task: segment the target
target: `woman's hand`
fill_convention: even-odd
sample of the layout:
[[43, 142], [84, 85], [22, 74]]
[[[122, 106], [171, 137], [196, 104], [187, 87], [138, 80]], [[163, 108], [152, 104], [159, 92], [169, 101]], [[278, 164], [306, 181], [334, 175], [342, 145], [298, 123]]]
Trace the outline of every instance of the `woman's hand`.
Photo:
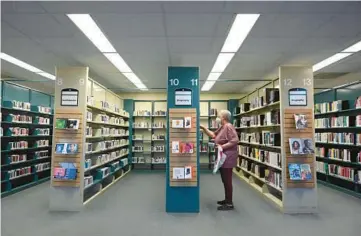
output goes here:
[[200, 128], [203, 130], [205, 130], [205, 127], [202, 125], [200, 125]]

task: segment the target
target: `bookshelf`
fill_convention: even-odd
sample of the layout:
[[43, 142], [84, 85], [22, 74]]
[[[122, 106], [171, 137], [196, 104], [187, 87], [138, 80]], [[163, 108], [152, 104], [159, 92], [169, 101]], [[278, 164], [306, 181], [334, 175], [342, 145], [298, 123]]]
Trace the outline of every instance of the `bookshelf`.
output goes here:
[[354, 196], [361, 198], [361, 105], [361, 99], [360, 95], [361, 89], [361, 83], [357, 83], [352, 85], [331, 90], [332, 91], [323, 92], [315, 95], [315, 99], [316, 147], [315, 149], [317, 162], [317, 178], [320, 183], [347, 193]]
[[[240, 179], [245, 181], [268, 201], [285, 213], [317, 213], [317, 206], [316, 158], [313, 152], [303, 148], [301, 154], [290, 149], [291, 141], [295, 139], [310, 142], [314, 145], [313, 98], [313, 78], [311, 68], [303, 67], [280, 67], [280, 78], [268, 83], [242, 98], [238, 101], [238, 105], [233, 109], [233, 123], [239, 135], [239, 160], [234, 172]], [[302, 114], [307, 118], [308, 126], [301, 129], [296, 128], [295, 115]], [[297, 95], [301, 91], [304, 96], [302, 96], [302, 103], [294, 103], [300, 101], [297, 96], [292, 96], [295, 90]], [[305, 84], [301, 83], [305, 77], [310, 79]]]
[[78, 211], [129, 173], [130, 146], [129, 137], [129, 114], [123, 109], [124, 103], [123, 99], [100, 84], [88, 77], [88, 68], [78, 67], [57, 68], [57, 80], [55, 88], [55, 100], [53, 146], [53, 152], [51, 184], [50, 209], [54, 211]]
[[140, 100], [129, 100], [132, 116], [131, 118], [132, 122], [132, 165], [134, 169], [141, 170], [165, 170], [166, 164], [166, 138], [167, 104], [165, 100], [144, 101]]
[[[200, 100], [200, 124], [203, 125], [213, 131], [217, 130], [218, 128], [215, 121], [218, 116], [218, 113], [222, 110], [229, 110], [228, 100]], [[200, 170], [209, 170], [213, 169], [213, 164], [215, 160], [216, 155], [213, 143], [215, 143], [211, 139], [201, 133], [199, 142], [200, 146]]]
[[1, 137], [1, 197], [4, 197], [49, 180], [51, 155], [50, 149], [51, 145], [52, 123], [53, 114], [52, 105], [53, 99], [51, 95], [45, 94], [32, 89], [8, 82], [2, 81], [1, 84]]
[[[282, 169], [281, 146], [280, 132], [281, 122], [280, 113], [279, 90], [274, 88], [274, 81], [240, 99], [238, 104], [233, 111], [233, 124], [239, 134], [239, 156], [238, 165], [235, 172], [239, 177], [247, 182], [256, 190], [261, 193], [266, 198], [276, 204], [277, 206], [282, 207]], [[274, 99], [270, 100], [270, 94], [274, 90]], [[265, 142], [273, 137], [274, 142]]]

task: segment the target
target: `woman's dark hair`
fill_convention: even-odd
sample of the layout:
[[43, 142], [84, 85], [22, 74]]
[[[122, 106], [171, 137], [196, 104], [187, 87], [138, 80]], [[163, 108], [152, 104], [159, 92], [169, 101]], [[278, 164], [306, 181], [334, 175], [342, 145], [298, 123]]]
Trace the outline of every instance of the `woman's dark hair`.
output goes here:
[[295, 144], [297, 144], [297, 149], [301, 148], [300, 147], [300, 143], [297, 141], [293, 141], [292, 146], [294, 148], [295, 148]]

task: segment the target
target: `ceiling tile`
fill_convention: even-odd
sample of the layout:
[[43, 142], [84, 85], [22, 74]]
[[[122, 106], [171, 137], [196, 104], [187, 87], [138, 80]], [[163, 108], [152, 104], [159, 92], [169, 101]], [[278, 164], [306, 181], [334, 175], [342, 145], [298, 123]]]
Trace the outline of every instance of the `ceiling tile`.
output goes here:
[[170, 53], [198, 53], [202, 54], [203, 53], [207, 53], [212, 51], [213, 40], [212, 37], [168, 37], [167, 41], [168, 39]]
[[16, 1], [6, 2], [2, 1], [1, 3], [2, 13], [5, 14], [24, 13], [35, 13], [39, 14], [42, 13], [46, 13], [46, 12], [42, 6], [37, 2], [32, 2], [20, 1], [14, 2]]
[[353, 14], [344, 14], [334, 15], [324, 24], [316, 30], [312, 32], [313, 33], [309, 36], [316, 37], [349, 37], [356, 36], [361, 33], [361, 26], [360, 28], [361, 22], [361, 14], [357, 13]]
[[219, 20], [219, 14], [166, 14], [165, 16], [166, 24], [167, 36], [172, 37], [210, 37], [215, 35], [217, 27], [217, 23]]
[[107, 36], [108, 34], [111, 42], [113, 38], [118, 39], [128, 37], [165, 37], [165, 33], [163, 25], [163, 18], [162, 14], [95, 14], [93, 17], [98, 24]]
[[158, 13], [162, 12], [162, 10], [160, 2], [150, 2], [124, 1], [120, 2], [112, 1], [106, 1], [108, 2], [100, 1], [97, 2], [93, 1], [70, 1], [61, 1], [55, 2], [49, 1], [45, 1], [40, 3], [46, 11], [52, 13], [64, 13], [62, 14], [71, 13], [91, 13], [89, 14], [98, 13]]
[[203, 2], [163, 2], [164, 11], [167, 13], [220, 13], [224, 11], [224, 8], [225, 2], [207, 2], [206, 4]]

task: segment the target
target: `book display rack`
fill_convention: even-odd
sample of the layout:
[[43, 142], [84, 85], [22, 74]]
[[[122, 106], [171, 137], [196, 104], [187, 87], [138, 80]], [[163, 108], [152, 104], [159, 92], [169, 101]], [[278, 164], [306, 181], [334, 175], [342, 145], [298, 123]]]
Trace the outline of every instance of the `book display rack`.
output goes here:
[[52, 104], [52, 96], [18, 85], [3, 81], [1, 83], [2, 96], [1, 99], [1, 113], [0, 113], [1, 127], [1, 198], [43, 182], [49, 180], [50, 170], [49, 164], [51, 159], [51, 154], [50, 150], [51, 146], [52, 124], [53, 115]]
[[[217, 124], [216, 120], [221, 110], [228, 110], [228, 100], [200, 100], [200, 124], [208, 128], [212, 131], [216, 131], [219, 127], [220, 124]], [[212, 170], [216, 156], [214, 142], [208, 136], [201, 133], [199, 142], [200, 154], [200, 170]]]
[[130, 112], [132, 113], [131, 121], [132, 119], [132, 165], [134, 169], [147, 170], [165, 170], [166, 164], [166, 142], [167, 114], [166, 110], [167, 108], [167, 104], [165, 100], [144, 101], [140, 100], [130, 101], [132, 109]]
[[[311, 69], [304, 67], [280, 67], [280, 78], [271, 82], [240, 99], [238, 104], [233, 111], [233, 123], [239, 134], [239, 157], [238, 166], [234, 169], [234, 173], [260, 193], [284, 213], [317, 213], [317, 198], [316, 165], [314, 145], [313, 99], [313, 78]], [[304, 76], [308, 78], [304, 84], [301, 83]]]
[[[50, 209], [54, 210], [77, 211], [118, 181], [130, 171], [129, 164], [129, 114], [123, 110], [123, 99], [88, 77], [88, 68], [75, 67], [73, 68], [57, 68], [57, 80], [55, 92], [55, 108], [54, 121], [53, 152], [51, 186]], [[72, 196], [71, 198], [65, 196]]]
[[315, 95], [316, 102], [315, 106], [316, 144], [315, 150], [317, 162], [317, 177], [319, 182], [328, 186], [342, 191], [357, 197], [361, 198], [361, 144], [360, 140], [361, 134], [361, 82], [350, 86], [339, 88], [326, 92]]

